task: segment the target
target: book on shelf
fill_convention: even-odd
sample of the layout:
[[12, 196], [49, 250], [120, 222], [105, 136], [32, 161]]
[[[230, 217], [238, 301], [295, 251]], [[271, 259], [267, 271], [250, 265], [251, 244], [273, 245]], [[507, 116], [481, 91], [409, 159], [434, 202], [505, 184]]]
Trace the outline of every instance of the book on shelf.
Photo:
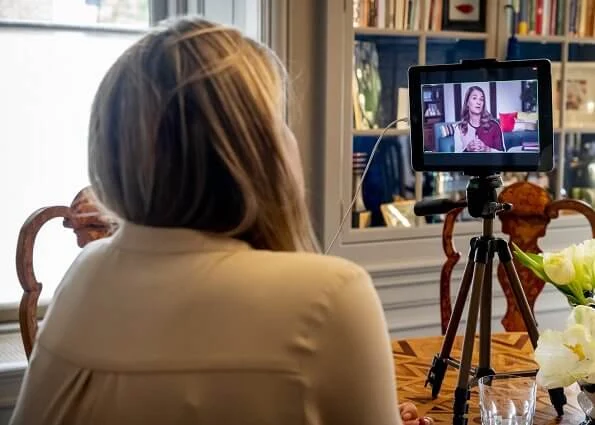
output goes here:
[[568, 10], [568, 35], [580, 37], [595, 37], [595, 0], [512, 0], [512, 26], [516, 35], [561, 36], [565, 33], [564, 28], [565, 14]]
[[[414, 31], [423, 30], [440, 31], [442, 28], [442, 13], [444, 0], [353, 0], [353, 24], [355, 28], [360, 27], [383, 28], [407, 31], [407, 30]], [[425, 12], [422, 18], [422, 5], [425, 1]]]

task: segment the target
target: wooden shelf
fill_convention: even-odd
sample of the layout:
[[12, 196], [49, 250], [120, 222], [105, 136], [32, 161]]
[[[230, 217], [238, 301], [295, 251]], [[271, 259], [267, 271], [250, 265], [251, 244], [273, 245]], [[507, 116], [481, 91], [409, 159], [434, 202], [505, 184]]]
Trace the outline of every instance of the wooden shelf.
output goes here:
[[589, 37], [585, 37], [569, 36], [568, 39], [569, 43], [574, 44], [595, 44], [595, 38]]
[[487, 37], [487, 33], [477, 32], [453, 31], [433, 31], [411, 30], [398, 30], [391, 28], [359, 27], [355, 27], [353, 32], [357, 35], [388, 36], [399, 37], [419, 37], [424, 34], [428, 38], [455, 39], [485, 40]]
[[562, 43], [566, 40], [566, 36], [551, 35], [553, 36], [531, 35], [516, 35], [516, 38], [521, 42], [530, 42], [551, 43]]
[[[352, 132], [354, 137], [357, 136], [380, 136], [382, 133], [382, 129], [358, 130], [354, 129]], [[396, 136], [409, 135], [409, 128], [405, 129], [390, 129], [386, 131], [385, 136]]]
[[571, 44], [595, 44], [595, 38], [591, 37], [580, 37], [571, 35], [567, 36], [554, 35], [550, 36], [534, 35], [516, 35], [517, 39], [521, 42], [528, 42], [551, 43], [562, 43], [567, 42]]
[[595, 127], [591, 126], [579, 127], [574, 126], [572, 127], [566, 127], [565, 130], [566, 133], [595, 133]]

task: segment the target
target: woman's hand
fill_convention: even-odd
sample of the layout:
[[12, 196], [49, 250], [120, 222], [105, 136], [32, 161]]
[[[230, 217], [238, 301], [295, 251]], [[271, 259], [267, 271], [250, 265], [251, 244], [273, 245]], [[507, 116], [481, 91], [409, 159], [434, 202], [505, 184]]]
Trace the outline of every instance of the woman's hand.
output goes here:
[[400, 414], [403, 424], [404, 425], [433, 425], [433, 420], [428, 417], [419, 417], [419, 415], [416, 406], [410, 402], [406, 402], [399, 405]]
[[469, 152], [489, 152], [491, 149], [480, 139], [476, 136], [475, 136], [474, 140], [470, 142], [467, 146], [466, 150]]

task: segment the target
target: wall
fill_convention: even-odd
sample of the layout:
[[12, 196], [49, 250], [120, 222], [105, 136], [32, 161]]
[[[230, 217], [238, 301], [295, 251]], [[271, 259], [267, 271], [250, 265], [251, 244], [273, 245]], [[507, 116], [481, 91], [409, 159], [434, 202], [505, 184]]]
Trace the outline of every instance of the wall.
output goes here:
[[504, 82], [496, 82], [497, 104], [497, 113], [517, 112], [521, 111], [522, 106], [521, 97], [521, 81], [508, 81]]
[[454, 93], [454, 84], [444, 84], [444, 96], [445, 102], [444, 106], [445, 110], [445, 122], [453, 122], [458, 120], [455, 116]]

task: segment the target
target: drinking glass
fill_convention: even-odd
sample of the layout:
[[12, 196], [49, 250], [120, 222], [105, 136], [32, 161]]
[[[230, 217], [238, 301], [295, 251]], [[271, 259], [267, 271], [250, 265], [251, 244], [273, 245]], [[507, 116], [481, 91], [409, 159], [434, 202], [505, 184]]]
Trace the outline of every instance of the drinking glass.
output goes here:
[[521, 377], [509, 375], [492, 375], [480, 378], [479, 384], [481, 420], [482, 425], [532, 425], [535, 411], [536, 395], [536, 383], [534, 377]]

